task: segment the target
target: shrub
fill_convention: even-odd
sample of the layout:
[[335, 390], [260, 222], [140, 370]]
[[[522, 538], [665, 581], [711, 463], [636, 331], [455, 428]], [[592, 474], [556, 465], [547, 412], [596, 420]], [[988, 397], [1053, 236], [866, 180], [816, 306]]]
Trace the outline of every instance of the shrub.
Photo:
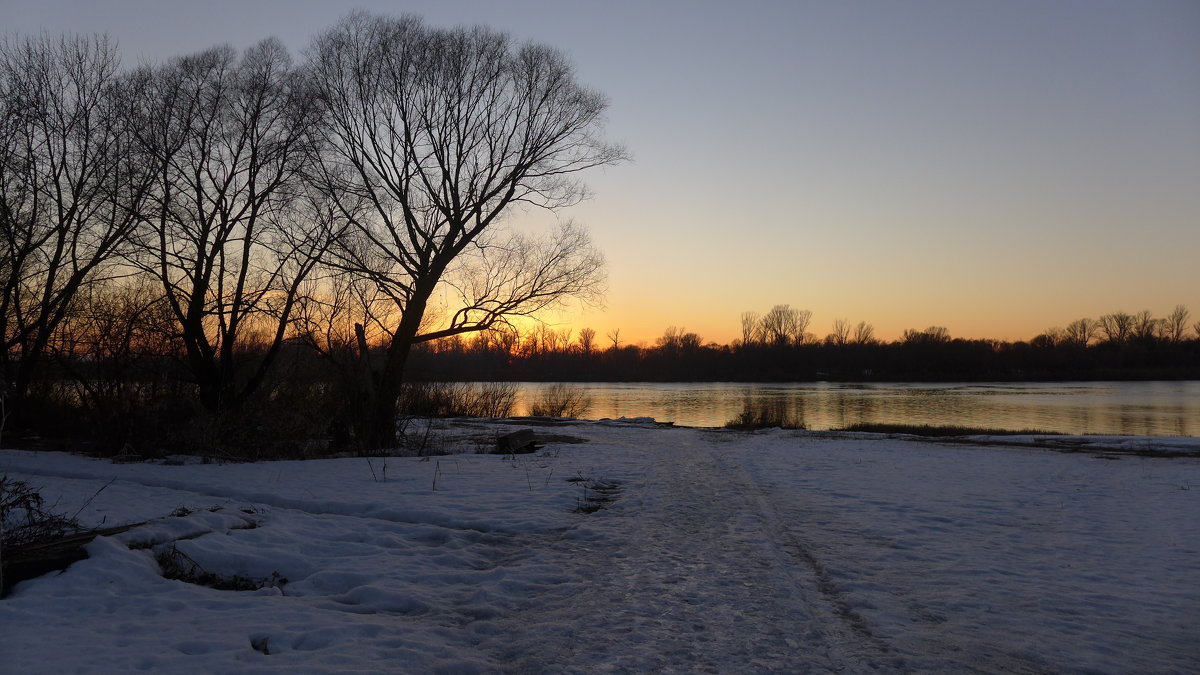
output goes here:
[[494, 418], [511, 417], [518, 388], [515, 383], [501, 382], [493, 382], [491, 383], [480, 383], [469, 408], [471, 417], [487, 417]]
[[7, 548], [16, 547], [53, 540], [83, 530], [75, 518], [52, 512], [48, 509], [40, 492], [26, 482], [12, 479], [5, 475], [0, 475], [0, 547]]
[[766, 398], [757, 400], [746, 400], [743, 412], [725, 424], [725, 428], [741, 430], [749, 430], [769, 428], [794, 429], [805, 429], [806, 427], [802, 420], [787, 411], [786, 401], [779, 399]]
[[582, 417], [591, 406], [591, 397], [580, 387], [563, 384], [554, 384], [543, 391], [539, 399], [531, 404], [530, 411], [531, 416], [558, 417]]
[[164, 578], [209, 587], [219, 590], [240, 591], [255, 591], [265, 588], [284, 588], [289, 580], [276, 571], [269, 577], [257, 579], [238, 574], [221, 574], [209, 571], [204, 568], [192, 558], [178, 548], [175, 542], [168, 548], [164, 548], [156, 552], [155, 557]]
[[398, 407], [402, 415], [424, 417], [511, 417], [517, 391], [517, 384], [498, 382], [471, 384], [467, 383], [418, 382], [405, 384], [403, 389]]

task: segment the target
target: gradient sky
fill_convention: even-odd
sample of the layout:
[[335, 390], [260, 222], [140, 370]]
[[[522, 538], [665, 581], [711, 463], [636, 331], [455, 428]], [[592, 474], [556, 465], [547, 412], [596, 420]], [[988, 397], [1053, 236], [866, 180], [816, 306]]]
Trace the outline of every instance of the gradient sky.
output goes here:
[[1185, 303], [1200, 321], [1200, 2], [1144, 0], [943, 0], [686, 2], [425, 0], [337, 2], [303, 0], [0, 0], [0, 30], [10, 33], [104, 32], [119, 42], [126, 65], [157, 61], [225, 42], [240, 48], [274, 35], [299, 54], [312, 37], [355, 7], [383, 13], [415, 13], [441, 26], [483, 24], [560, 48], [575, 62], [579, 80], [609, 96], [608, 137], [627, 145], [635, 160], [586, 176], [594, 198], [562, 214], [586, 224], [610, 263], [606, 307], [566, 313], [561, 325], [592, 326], [601, 336], [618, 327], [624, 342], [651, 341], [672, 324], [724, 343], [740, 335], [739, 314], [784, 303], [813, 311], [811, 331], [822, 337], [837, 318], [872, 322], [879, 337], [893, 339], [905, 329], [944, 325], [953, 336], [1023, 339], [1080, 317], [1147, 309], [1160, 316]]

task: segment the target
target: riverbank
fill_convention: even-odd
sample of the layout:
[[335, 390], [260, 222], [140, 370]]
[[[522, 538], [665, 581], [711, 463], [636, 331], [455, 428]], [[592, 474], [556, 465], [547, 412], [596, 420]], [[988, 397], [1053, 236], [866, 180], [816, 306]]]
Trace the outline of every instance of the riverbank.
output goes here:
[[[37, 486], [49, 502], [93, 526], [151, 522], [88, 545], [89, 558], [61, 573], [22, 583], [0, 605], [0, 658], [16, 671], [45, 673], [95, 669], [212, 672], [306, 671], [493, 672], [965, 672], [1191, 672], [1200, 666], [1193, 636], [1200, 632], [1200, 456], [1148, 457], [1079, 446], [1073, 453], [988, 445], [985, 438], [938, 443], [893, 437], [774, 431], [751, 433], [664, 427], [645, 422], [569, 423], [533, 428], [546, 444], [537, 455], [475, 455], [503, 425], [460, 422], [445, 431], [445, 445], [465, 453], [431, 458], [357, 458], [249, 464], [118, 464], [65, 454], [0, 451], [0, 472]], [[214, 576], [250, 579], [259, 589], [231, 592], [163, 578], [161, 560], [192, 561]], [[1147, 448], [1161, 442], [1183, 451], [1200, 451], [1200, 439], [1139, 439], [1106, 442]]]

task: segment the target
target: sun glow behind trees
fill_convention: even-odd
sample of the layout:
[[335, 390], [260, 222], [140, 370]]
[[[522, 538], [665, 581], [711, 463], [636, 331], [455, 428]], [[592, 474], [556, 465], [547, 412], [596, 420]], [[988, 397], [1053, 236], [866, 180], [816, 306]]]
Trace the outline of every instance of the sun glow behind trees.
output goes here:
[[[114, 49], [102, 38], [12, 39], [0, 48], [0, 223], [3, 233], [2, 376], [18, 403], [32, 396], [34, 373], [65, 355], [92, 357], [78, 341], [89, 328], [65, 320], [73, 314], [96, 315], [88, 301], [117, 307], [140, 280], [153, 279], [161, 294], [123, 318], [131, 337], [150, 314], [168, 319], [162, 324], [203, 409], [218, 421], [248, 413], [287, 341], [315, 347], [342, 371], [357, 405], [351, 421], [360, 447], [377, 450], [395, 444], [395, 414], [409, 352], [415, 344], [506, 325], [511, 317], [528, 316], [570, 298], [592, 299], [602, 291], [603, 259], [581, 226], [564, 220], [550, 236], [536, 237], [505, 226], [509, 209], [521, 204], [555, 213], [584, 197], [580, 172], [625, 160], [624, 149], [601, 138], [605, 98], [576, 82], [571, 65], [559, 51], [485, 28], [432, 29], [416, 18], [353, 13], [316, 38], [305, 63], [296, 67], [281, 42], [266, 40], [240, 54], [226, 46], [121, 74]], [[448, 291], [459, 303], [448, 316], [426, 312], [432, 300]], [[89, 375], [80, 375], [81, 397], [91, 396]], [[367, 326], [384, 349], [373, 356]]]
[[[571, 206], [567, 215], [591, 226], [595, 249], [576, 238], [576, 271], [595, 270], [597, 248], [611, 261], [606, 308], [558, 313], [535, 301], [518, 308], [492, 282], [520, 289], [532, 278], [498, 274], [514, 258], [527, 259], [520, 238], [482, 236], [469, 242], [478, 264], [445, 268], [468, 273], [427, 298], [440, 314], [424, 312], [413, 341], [484, 326], [501, 306], [527, 334], [529, 312], [576, 336], [591, 326], [590, 352], [614, 346], [754, 343], [758, 324], [740, 332], [736, 313], [752, 304], [784, 297], [806, 308], [772, 314], [769, 343], [844, 346], [917, 337], [1062, 343], [1098, 329], [1084, 321], [1030, 337], [1062, 317], [1087, 313], [1097, 326], [1112, 307], [1165, 309], [1163, 299], [1195, 303], [1195, 167], [1195, 125], [1178, 126], [1179, 111], [1193, 111], [1194, 80], [1175, 77], [1196, 47], [1181, 37], [1171, 13], [1038, 6], [1043, 22], [1029, 22], [1019, 1], [1001, 7], [940, 9], [933, 24], [957, 30], [925, 32], [924, 9], [878, 6], [871, 12], [773, 6], [755, 14], [708, 6], [675, 21], [622, 23], [621, 11], [586, 10], [592, 23], [618, 22], [626, 41], [618, 51], [595, 26], [564, 20], [568, 13], [471, 7], [476, 16], [437, 21], [444, 26], [485, 21], [568, 48], [588, 80], [613, 97], [597, 110], [590, 90], [576, 99], [639, 153], [637, 163], [587, 174], [601, 199], [581, 202], [577, 183], [562, 194], [542, 183], [526, 194], [541, 205], [507, 210], [496, 222], [525, 232], [569, 233], [540, 206]], [[152, 162], [119, 162], [97, 145], [97, 175], [113, 176], [156, 165], [177, 176], [124, 181], [131, 188], [107, 206], [144, 216], [154, 211], [170, 236], [211, 227], [181, 247], [157, 246], [144, 227], [136, 247], [174, 305], [159, 313], [142, 285], [114, 285], [109, 296], [89, 288], [71, 316], [89, 318], [84, 332], [112, 338], [124, 308], [190, 344], [173, 343], [198, 372], [231, 368], [249, 383], [258, 358], [238, 367], [243, 340], [248, 354], [271, 347], [271, 334], [357, 347], [360, 333], [367, 346], [393, 339], [407, 295], [403, 254], [387, 271], [387, 230], [357, 227], [357, 246], [339, 246], [341, 273], [356, 268], [360, 284], [334, 282], [332, 270], [303, 274], [305, 250], [319, 251], [336, 215], [390, 212], [436, 228], [452, 221], [431, 202], [373, 204], [379, 166], [355, 179], [353, 161], [304, 163], [330, 169], [324, 182], [352, 188], [340, 205], [299, 194], [290, 180], [246, 200], [236, 179], [223, 194], [218, 179], [254, 173], [239, 155], [210, 152], [241, 137], [228, 110], [214, 127], [184, 105], [164, 139], [194, 138], [195, 145], [167, 153], [145, 137], [154, 126], [137, 123], [139, 152]], [[246, 20], [205, 33], [199, 20], [176, 38], [232, 39], [240, 48], [196, 51], [190, 67], [231, 54], [202, 87], [206, 100], [252, 112], [236, 72], [262, 36], [281, 29], [281, 41], [297, 54], [324, 22], [305, 24], [301, 7], [260, 21], [266, 1], [237, 15]], [[42, 272], [25, 266], [6, 303], [24, 335], [6, 353], [39, 352], [38, 339], [59, 319], [53, 290], [40, 320], [29, 290]], [[168, 55], [146, 52], [145, 32], [115, 2], [99, 14], [79, 8], [98, 28], [112, 29], [156, 78], [172, 75]], [[385, 58], [365, 58], [359, 73], [382, 82], [403, 70]], [[752, 39], [756, 49], [715, 52], [697, 35]], [[300, 209], [321, 228], [288, 240], [283, 225]], [[83, 246], [57, 249], [85, 254], [65, 266], [100, 278], [124, 271], [91, 266]], [[1112, 335], [1145, 334], [1146, 321], [1110, 315]], [[164, 194], [163, 187], [186, 177], [189, 163], [207, 186]], [[20, 164], [41, 141], [5, 144], [5, 161]], [[304, 330], [287, 325], [287, 298], [292, 286], [304, 297], [291, 309]], [[139, 327], [129, 341], [155, 352], [159, 342]], [[999, 62], [996, 47], [1015, 43], [1030, 47]], [[89, 347], [63, 339], [58, 353], [81, 354]], [[238, 405], [236, 387], [220, 392], [218, 405]], [[135, 87], [116, 100], [147, 108]], [[4, 117], [6, 139], [17, 131], [21, 113]], [[110, 46], [97, 50], [100, 69], [111, 69]], [[356, 303], [356, 312], [322, 313], [338, 303]], [[214, 269], [215, 285], [187, 269]], [[13, 86], [33, 103], [38, 86]], [[73, 294], [72, 274], [53, 281]], [[390, 174], [393, 184], [419, 175], [402, 171]], [[647, 8], [644, 17], [666, 18], [663, 8]], [[434, 169], [417, 182], [440, 185]], [[429, 170], [441, 160], [418, 151]], [[102, 109], [92, 130], [113, 119]], [[1154, 50], [1139, 49], [1152, 33]], [[10, 13], [14, 28], [27, 17]]]
[[[819, 337], [839, 318], [872, 323], [878, 338], [894, 341], [908, 328], [943, 324], [954, 336], [1023, 341], [1067, 317], [1148, 308], [1162, 317], [1175, 302], [1200, 307], [1195, 251], [1200, 249], [1200, 128], [1192, 111], [1200, 110], [1199, 43], [1200, 4], [1185, 1], [1119, 2], [1012, 0], [1001, 3], [888, 2], [832, 3], [760, 3], [752, 13], [737, 4], [701, 3], [683, 12], [673, 3], [584, 3], [409, 0], [404, 7], [440, 27], [483, 24], [562, 48], [576, 65], [581, 80], [609, 95], [608, 133], [635, 151], [635, 162], [587, 176], [595, 198], [572, 207], [567, 215], [591, 227], [594, 242], [609, 260], [609, 290], [604, 307], [543, 316], [557, 326], [592, 327], [602, 336], [620, 328], [623, 341], [652, 343], [667, 325], [683, 326], [721, 344], [738, 338], [737, 313], [783, 301], [812, 310]], [[335, 3], [209, 0], [203, 4], [64, 0], [0, 0], [7, 31], [107, 32], [130, 63], [159, 62], [227, 40], [241, 51], [274, 34], [296, 54], [345, 11]], [[537, 210], [512, 215], [519, 227], [544, 224]], [[360, 0], [355, 6], [386, 12], [397, 11], [388, 0]]]

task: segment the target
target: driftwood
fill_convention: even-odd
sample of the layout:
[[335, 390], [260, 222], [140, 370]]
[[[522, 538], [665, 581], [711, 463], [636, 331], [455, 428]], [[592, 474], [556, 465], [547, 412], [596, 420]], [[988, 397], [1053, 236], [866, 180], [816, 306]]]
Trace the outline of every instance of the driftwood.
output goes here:
[[527, 454], [535, 452], [543, 446], [536, 443], [533, 431], [529, 429], [523, 429], [497, 437], [497, 446], [492, 454]]

